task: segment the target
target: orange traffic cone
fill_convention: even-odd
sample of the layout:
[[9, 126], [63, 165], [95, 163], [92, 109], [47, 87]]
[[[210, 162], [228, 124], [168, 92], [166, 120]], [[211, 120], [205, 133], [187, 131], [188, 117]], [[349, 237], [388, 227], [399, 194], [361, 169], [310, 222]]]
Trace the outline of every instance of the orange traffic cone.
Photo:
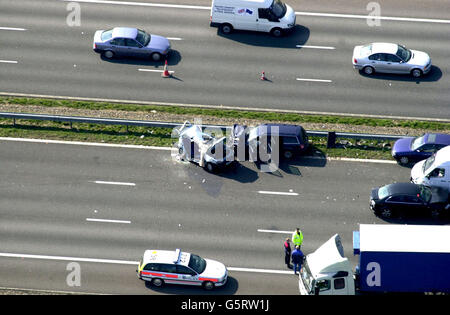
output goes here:
[[168, 64], [167, 59], [165, 61], [164, 69], [161, 76], [165, 78], [171, 77], [171, 75], [167, 68]]
[[266, 75], [265, 77], [265, 73], [266, 72], [262, 71], [260, 79], [263, 81], [267, 80]]

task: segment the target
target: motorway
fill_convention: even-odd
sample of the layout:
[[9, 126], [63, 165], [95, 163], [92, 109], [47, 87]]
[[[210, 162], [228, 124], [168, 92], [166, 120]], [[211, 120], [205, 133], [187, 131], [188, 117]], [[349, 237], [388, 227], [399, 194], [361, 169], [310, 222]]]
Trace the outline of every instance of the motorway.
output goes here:
[[[160, 289], [145, 286], [136, 276], [136, 266], [145, 249], [173, 249], [177, 248], [223, 262], [230, 270], [230, 280], [226, 287], [216, 290], [211, 294], [298, 294], [297, 278], [284, 265], [283, 241], [298, 225], [304, 233], [303, 252], [310, 253], [336, 233], [341, 234], [346, 256], [356, 265], [356, 259], [352, 253], [352, 230], [358, 230], [360, 223], [391, 224], [374, 216], [368, 208], [370, 188], [395, 181], [408, 181], [409, 169], [393, 163], [369, 163], [301, 158], [289, 164], [282, 164], [275, 173], [261, 173], [254, 164], [246, 162], [235, 170], [216, 175], [209, 174], [199, 167], [174, 161], [169, 150], [154, 149], [11, 141], [1, 139], [0, 164], [0, 287], [36, 289], [71, 292], [126, 294], [203, 294], [207, 292], [197, 288], [170, 285]], [[69, 273], [66, 269], [70, 262], [79, 262], [81, 269], [81, 286], [69, 286], [66, 280]], [[422, 218], [393, 223], [425, 223]]]
[[[365, 4], [355, 0], [349, 0], [332, 3], [328, 1], [287, 1], [297, 13], [297, 26], [291, 36], [275, 39], [268, 35], [242, 32], [226, 36], [219, 35], [215, 28], [209, 27], [210, 1], [175, 0], [150, 6], [147, 1], [109, 1], [85, 0], [80, 3], [80, 26], [69, 26], [67, 22], [69, 1], [57, 0], [3, 0], [1, 5], [0, 26], [0, 92], [139, 101], [179, 104], [221, 105], [235, 107], [358, 114], [367, 115], [420, 117], [450, 119], [449, 64], [448, 54], [450, 38], [449, 23], [450, 1], [380, 1], [382, 19], [379, 26], [368, 26], [365, 16], [369, 14]], [[162, 71], [163, 64], [142, 60], [121, 59], [112, 61], [104, 60], [91, 50], [94, 31], [115, 26], [134, 26], [171, 38], [173, 51], [169, 58], [169, 69], [175, 73], [172, 79], [162, 79], [160, 73], [148, 70]], [[352, 68], [351, 57], [354, 45], [376, 41], [401, 43], [411, 48], [428, 52], [434, 65], [430, 74], [418, 81], [406, 76], [388, 75], [363, 76]], [[263, 70], [269, 80], [264, 82], [259, 79]]]

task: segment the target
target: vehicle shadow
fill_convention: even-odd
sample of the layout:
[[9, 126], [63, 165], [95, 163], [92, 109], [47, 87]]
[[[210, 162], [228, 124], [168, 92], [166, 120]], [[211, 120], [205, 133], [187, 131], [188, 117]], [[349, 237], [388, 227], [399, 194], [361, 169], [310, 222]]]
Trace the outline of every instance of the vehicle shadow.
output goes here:
[[422, 82], [435, 82], [441, 79], [443, 74], [440, 68], [436, 66], [432, 65], [430, 72], [426, 74], [419, 78], [415, 78], [410, 75], [404, 74], [395, 74], [375, 73], [371, 75], [368, 75], [361, 71], [360, 72], [361, 76], [372, 79], [385, 80], [395, 81], [414, 82], [419, 85]]
[[235, 30], [230, 34], [225, 35], [218, 30], [217, 32], [218, 36], [231, 40], [244, 44], [249, 45], [263, 47], [285, 48], [296, 49], [301, 49], [295, 46], [298, 45], [304, 45], [308, 41], [310, 34], [309, 28], [301, 25], [295, 25], [291, 32], [287, 34], [278, 38], [274, 37], [267, 33], [249, 31], [245, 31]]
[[148, 282], [145, 283], [145, 287], [150, 290], [160, 293], [164, 294], [181, 295], [232, 295], [236, 293], [239, 287], [238, 281], [234, 278], [229, 276], [226, 284], [222, 287], [217, 287], [210, 291], [206, 291], [200, 287], [195, 286], [181, 285], [176, 285], [166, 284], [162, 287], [155, 287]]
[[[165, 64], [165, 58], [160, 61], [153, 61], [149, 58], [127, 57], [117, 57], [110, 59], [106, 58], [102, 55], [99, 55], [101, 59], [106, 62], [116, 64], [125, 64], [141, 66], [152, 67], [162, 70]], [[176, 50], [171, 50], [167, 56], [168, 66], [173, 66], [179, 64], [182, 58], [181, 54]]]

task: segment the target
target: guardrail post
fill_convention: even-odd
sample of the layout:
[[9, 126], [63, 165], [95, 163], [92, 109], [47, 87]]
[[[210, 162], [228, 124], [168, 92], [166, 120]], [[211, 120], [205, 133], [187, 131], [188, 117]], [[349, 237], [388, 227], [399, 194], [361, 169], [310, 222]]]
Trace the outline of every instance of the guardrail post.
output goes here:
[[328, 131], [327, 138], [327, 148], [334, 148], [335, 146], [336, 137], [336, 133], [334, 131], [330, 131], [329, 133]]

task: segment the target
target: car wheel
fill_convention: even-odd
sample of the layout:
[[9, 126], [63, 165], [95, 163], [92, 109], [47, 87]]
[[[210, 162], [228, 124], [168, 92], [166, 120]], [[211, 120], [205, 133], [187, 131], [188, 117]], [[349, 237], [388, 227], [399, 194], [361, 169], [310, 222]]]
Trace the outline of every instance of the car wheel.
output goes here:
[[433, 219], [439, 219], [439, 218], [441, 215], [441, 211], [438, 209], [431, 209], [431, 215]]
[[383, 209], [376, 210], [376, 214], [379, 216], [383, 217], [384, 218], [392, 218], [393, 214], [392, 210], [388, 208], [381, 208]]
[[214, 283], [210, 281], [205, 282], [203, 283], [203, 287], [204, 289], [209, 291], [214, 289], [215, 287]]
[[404, 156], [405, 157], [401, 157], [399, 161], [400, 161], [401, 164], [405, 165], [409, 163], [409, 161], [408, 157]]
[[158, 287], [162, 287], [164, 285], [164, 281], [162, 279], [156, 278], [151, 281], [151, 282], [153, 286]]
[[208, 172], [213, 173], [215, 169], [213, 164], [211, 163], [206, 163], [205, 166], [205, 168]]
[[284, 154], [283, 154], [286, 159], [291, 159], [293, 157], [293, 153], [290, 151], [285, 151]]
[[224, 34], [230, 34], [233, 30], [233, 29], [232, 25], [228, 24], [222, 24], [220, 27], [220, 31]]
[[270, 32], [272, 36], [277, 37], [281, 37], [283, 33], [281, 29], [279, 28], [273, 28]]
[[415, 78], [418, 78], [422, 76], [423, 73], [422, 72], [420, 69], [414, 69], [411, 71], [411, 75]]
[[367, 75], [371, 75], [375, 72], [374, 68], [370, 66], [367, 66], [363, 68], [363, 72]]
[[162, 55], [159, 53], [152, 53], [151, 55], [151, 59], [156, 62], [161, 60], [162, 59]]
[[115, 55], [114, 52], [107, 50], [109, 51], [104, 51], [102, 55], [106, 58], [108, 59], [112, 59]]

